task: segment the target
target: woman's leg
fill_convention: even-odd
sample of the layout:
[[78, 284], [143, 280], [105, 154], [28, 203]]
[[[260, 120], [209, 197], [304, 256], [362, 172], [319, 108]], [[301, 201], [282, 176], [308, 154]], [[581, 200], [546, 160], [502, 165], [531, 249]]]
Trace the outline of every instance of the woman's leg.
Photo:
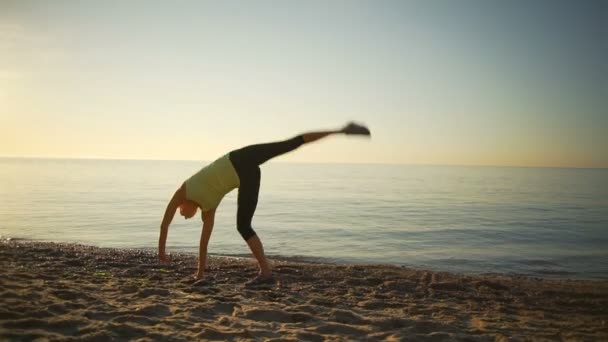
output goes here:
[[238, 193], [237, 226], [238, 231], [247, 243], [252, 253], [258, 262], [260, 267], [260, 273], [262, 277], [269, 277], [272, 273], [268, 262], [265, 256], [263, 246], [258, 236], [252, 227], [252, 219], [256, 209], [258, 200], [260, 181], [261, 176], [259, 166], [242, 169], [239, 175], [241, 182]]
[[252, 236], [249, 240], [246, 241], [250, 249], [258, 262], [260, 269], [259, 275], [264, 278], [269, 278], [272, 274], [272, 270], [265, 255], [262, 243], [257, 234]]
[[247, 146], [238, 150], [231, 152], [231, 158], [235, 164], [235, 168], [242, 166], [258, 166], [275, 157], [292, 151], [304, 144], [312, 142], [333, 134], [344, 133], [343, 130], [333, 130], [329, 131], [318, 131], [305, 133], [283, 141], [253, 145]]
[[252, 219], [257, 206], [261, 174], [258, 166], [275, 157], [294, 150], [300, 146], [307, 143], [313, 142], [333, 134], [345, 133], [350, 134], [345, 128], [338, 130], [320, 131], [316, 131], [305, 133], [284, 141], [263, 144], [251, 145], [234, 151], [230, 153], [230, 158], [236, 170], [240, 180], [238, 198], [237, 221], [237, 228], [239, 232], [248, 245], [259, 264], [260, 268], [260, 276], [267, 279], [271, 274], [271, 269], [265, 255], [262, 243], [252, 227]]
[[334, 130], [330, 131], [322, 131], [310, 132], [302, 134], [303, 139], [305, 143], [309, 143], [320, 139], [328, 136], [334, 134], [344, 133], [343, 130]]

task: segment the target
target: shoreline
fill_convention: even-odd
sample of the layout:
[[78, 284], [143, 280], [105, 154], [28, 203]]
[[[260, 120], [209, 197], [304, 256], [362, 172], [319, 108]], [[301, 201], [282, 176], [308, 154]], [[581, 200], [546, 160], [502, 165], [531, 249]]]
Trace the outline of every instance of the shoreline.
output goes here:
[[608, 340], [608, 280], [548, 279], [498, 274], [477, 275], [429, 271], [389, 265], [333, 264], [273, 260], [277, 283], [251, 288], [242, 285], [258, 272], [253, 259], [212, 255], [209, 259], [205, 281], [193, 285], [190, 277], [196, 269], [196, 256], [185, 253], [173, 253], [170, 266], [158, 265], [155, 252], [132, 249], [103, 248], [70, 243], [37, 242], [30, 240], [0, 240], [0, 263], [3, 275], [0, 281], [0, 340], [29, 340], [38, 338], [79, 341], [138, 339], [148, 341], [163, 339], [181, 341], [197, 339], [216, 340], [368, 340], [455, 340], [545, 339]]
[[[399, 263], [380, 263], [372, 261], [360, 261], [360, 262], [345, 260], [337, 258], [317, 257], [298, 255], [290, 256], [274, 254], [267, 254], [268, 259], [281, 262], [324, 265], [345, 266], [380, 266], [415, 269], [430, 272], [447, 273], [474, 276], [505, 276], [517, 278], [527, 278], [549, 280], [575, 280], [587, 281], [608, 282], [608, 276], [590, 276], [569, 272], [535, 271], [531, 271], [527, 273], [515, 271], [506, 272], [504, 271], [470, 271], [458, 269], [451, 269], [448, 267]], [[77, 245], [88, 246], [103, 249], [115, 249], [131, 251], [140, 251], [148, 253], [156, 253], [156, 247], [118, 247], [102, 246], [75, 241], [74, 242], [56, 241], [18, 237], [9, 237], [0, 235], [0, 244], [9, 241], [23, 243], [50, 243], [60, 245]], [[197, 252], [187, 250], [191, 248], [167, 246], [168, 255], [175, 255], [192, 256], [197, 257]], [[255, 261], [250, 253], [242, 254], [232, 254], [208, 253], [208, 257], [225, 258], [234, 258]], [[199, 247], [192, 247], [193, 250]]]

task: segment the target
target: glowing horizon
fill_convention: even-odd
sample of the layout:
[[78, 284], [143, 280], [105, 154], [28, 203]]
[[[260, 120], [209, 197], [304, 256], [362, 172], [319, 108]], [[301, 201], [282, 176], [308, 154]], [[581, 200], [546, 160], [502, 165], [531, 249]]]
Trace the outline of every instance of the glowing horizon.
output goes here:
[[553, 1], [494, 3], [472, 0], [460, 2], [373, 2], [369, 1], [325, 2], [185, 2], [176, 4], [151, 2], [142, 7], [135, 3], [6, 1], [0, 4], [0, 109], [0, 156], [167, 160], [210, 160], [243, 145], [282, 139], [308, 130], [337, 128], [349, 120], [365, 122], [372, 129], [372, 140], [338, 136], [303, 148], [279, 160], [294, 162], [337, 162], [397, 164], [608, 168], [608, 115], [608, 30], [605, 22], [608, 5], [601, 1], [576, 2]]

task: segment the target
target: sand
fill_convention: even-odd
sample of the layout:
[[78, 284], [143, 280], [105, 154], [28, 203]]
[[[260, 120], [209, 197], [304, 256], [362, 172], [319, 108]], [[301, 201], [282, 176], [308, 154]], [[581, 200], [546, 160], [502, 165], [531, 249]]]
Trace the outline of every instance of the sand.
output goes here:
[[170, 266], [158, 266], [155, 253], [135, 250], [107, 249], [81, 245], [2, 240], [0, 244], [0, 340], [117, 341], [269, 340], [273, 341], [298, 340], [318, 341], [329, 340], [416, 340], [427, 341], [460, 340], [469, 341], [525, 340], [608, 340], [608, 281], [556, 280], [500, 275], [468, 275], [443, 273], [389, 266], [336, 265], [274, 261], [277, 283], [248, 289], [243, 284], [257, 272], [252, 259], [243, 258], [210, 257], [206, 281], [193, 285], [190, 276], [195, 272], [196, 258], [191, 255], [174, 255]]

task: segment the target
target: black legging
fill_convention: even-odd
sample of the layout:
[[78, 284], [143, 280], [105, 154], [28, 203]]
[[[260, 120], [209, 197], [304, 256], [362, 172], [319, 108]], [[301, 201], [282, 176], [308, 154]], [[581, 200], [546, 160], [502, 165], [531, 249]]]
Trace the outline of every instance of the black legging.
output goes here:
[[295, 137], [284, 141], [271, 143], [251, 145], [233, 151], [229, 153], [229, 157], [238, 175], [240, 182], [238, 194], [237, 225], [237, 229], [241, 235], [246, 241], [256, 234], [252, 227], [252, 219], [257, 206], [261, 174], [259, 166], [272, 158], [291, 151], [301, 146], [304, 142], [302, 134]]

